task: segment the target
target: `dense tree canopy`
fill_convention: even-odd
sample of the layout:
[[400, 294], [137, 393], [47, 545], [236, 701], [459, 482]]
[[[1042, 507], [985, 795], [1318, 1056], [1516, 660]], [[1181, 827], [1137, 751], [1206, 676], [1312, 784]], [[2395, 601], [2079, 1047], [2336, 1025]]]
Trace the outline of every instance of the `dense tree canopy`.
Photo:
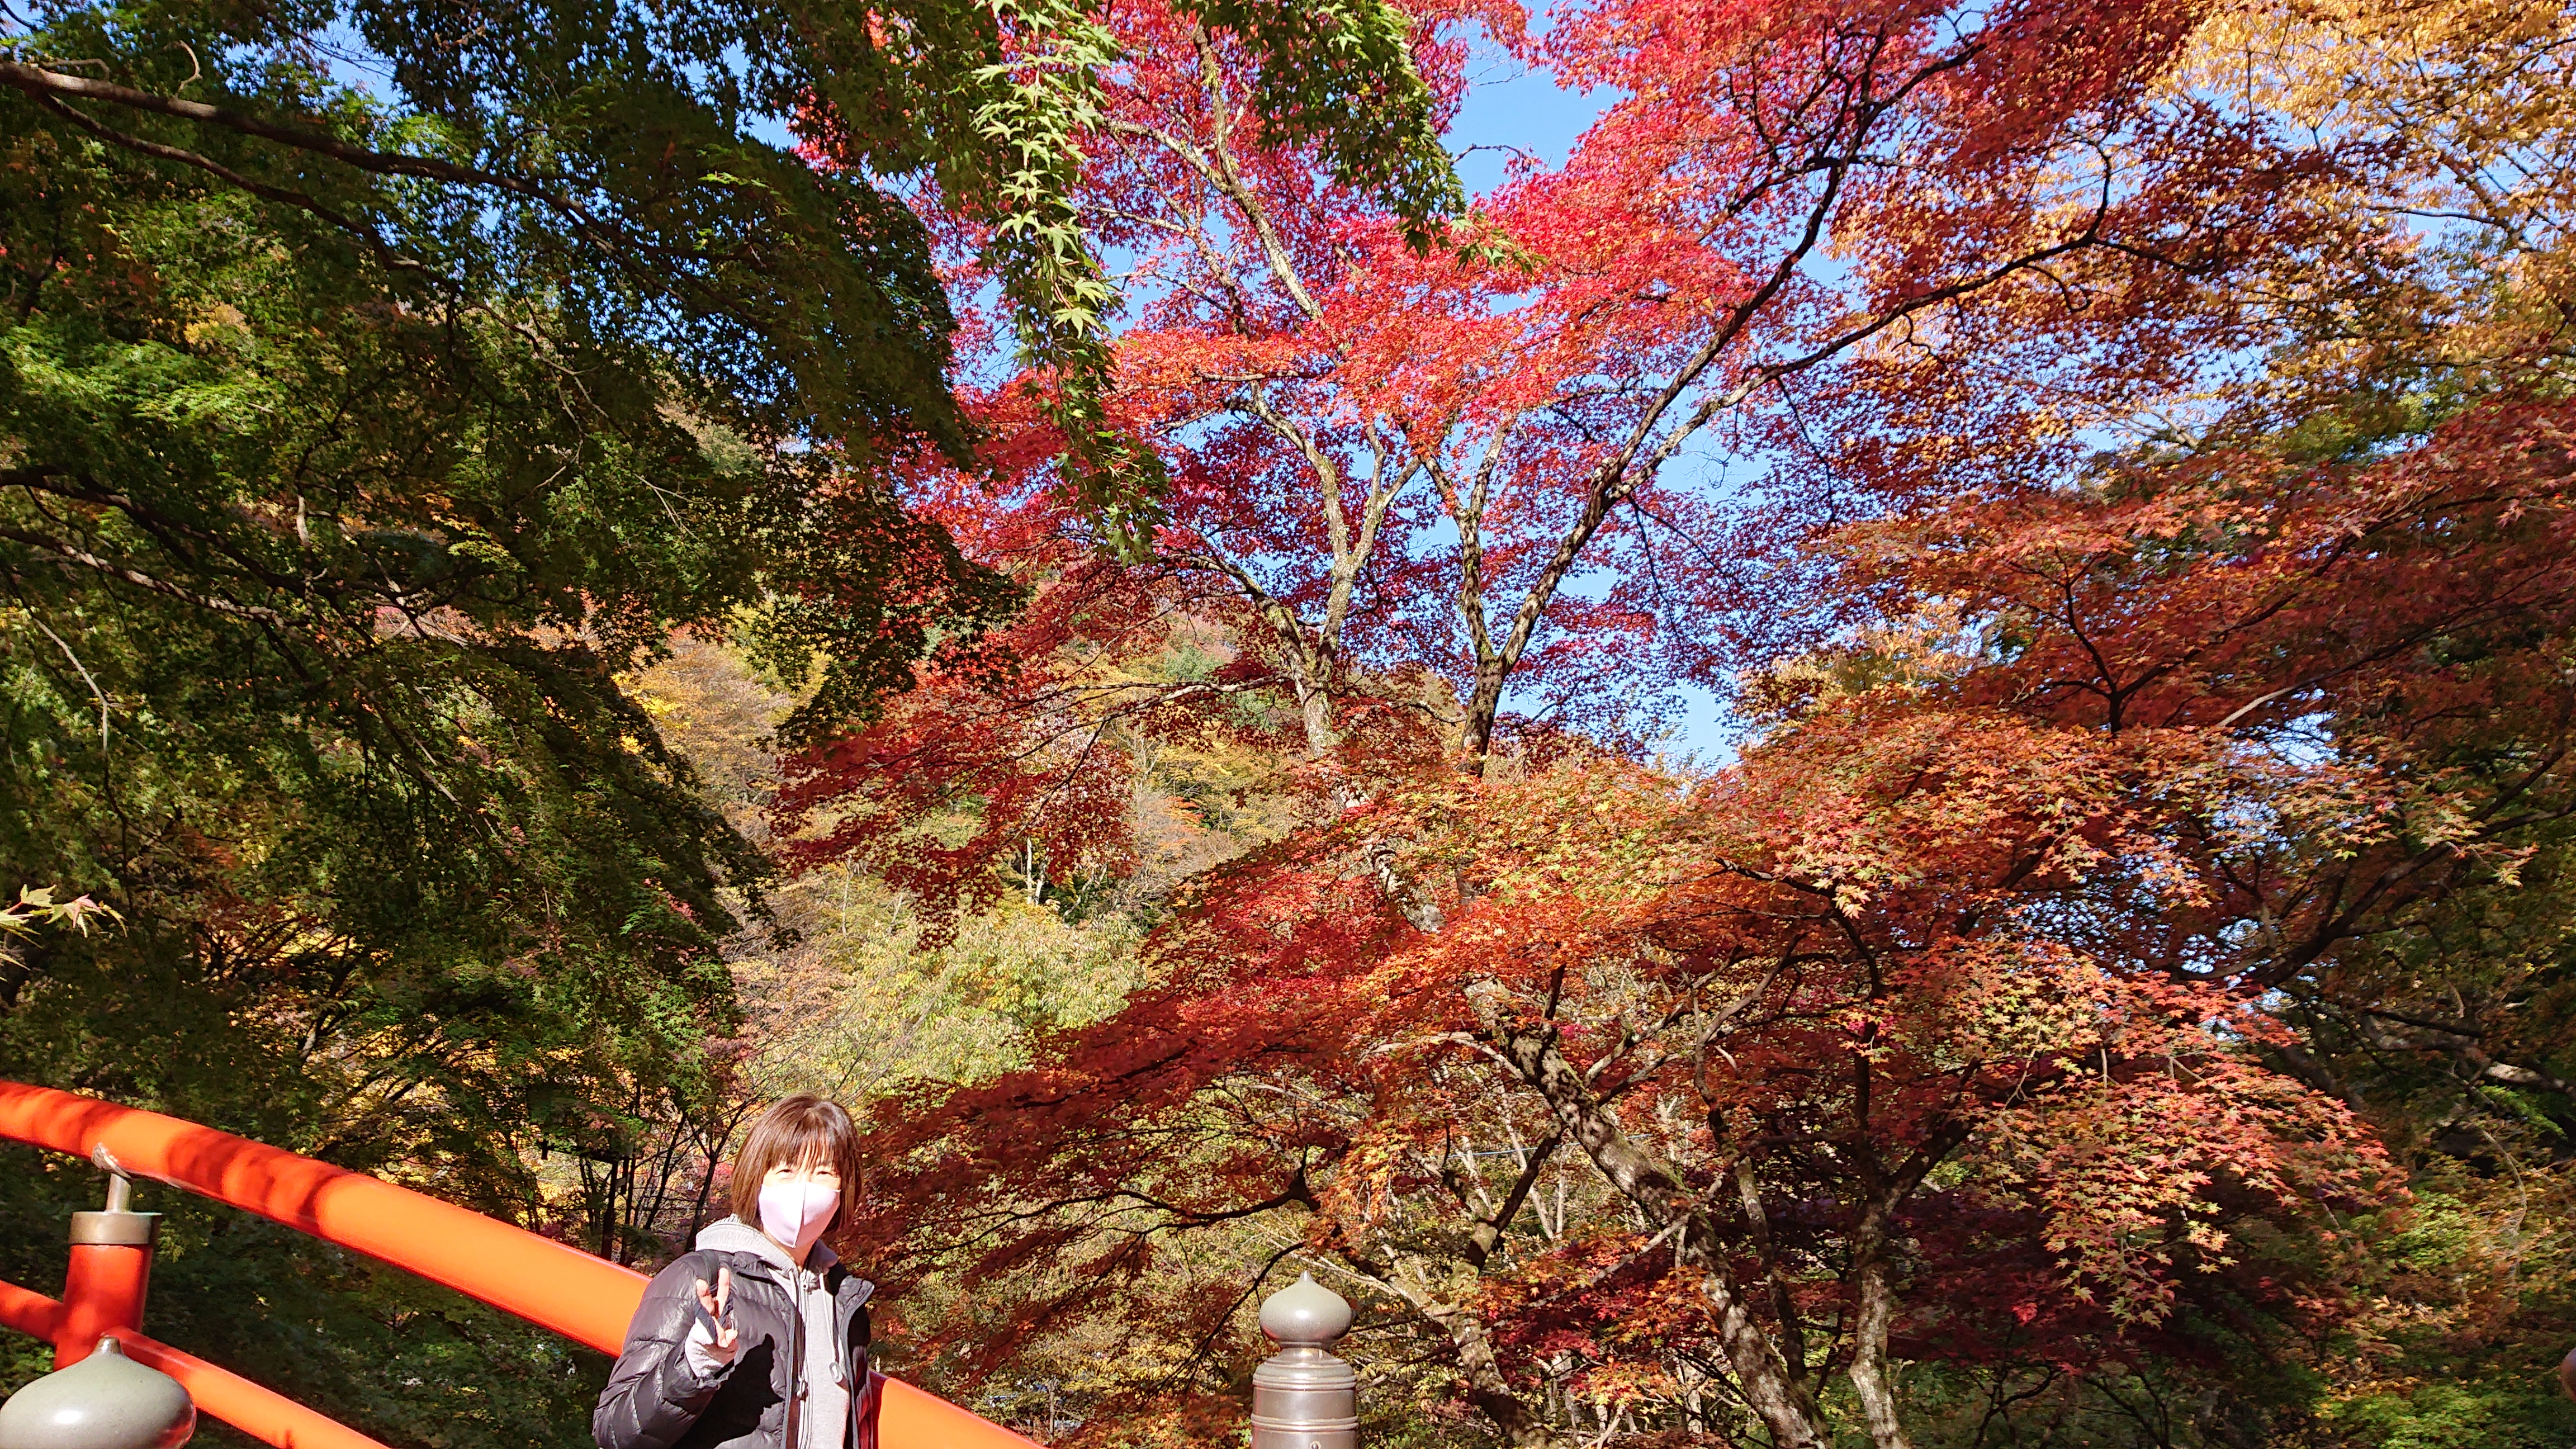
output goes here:
[[[0, 61], [0, 492], [7, 886], [49, 887], [0, 922], [0, 1070], [176, 1107], [650, 1261], [708, 1214], [729, 1138], [766, 1093], [810, 1087], [875, 1112], [866, 1214], [841, 1244], [878, 1278], [890, 1361], [1068, 1444], [1197, 1444], [1237, 1434], [1259, 1293], [1304, 1269], [1353, 1297], [1372, 1439], [1425, 1446], [2558, 1446], [2576, 1424], [2540, 1372], [2576, 1337], [2570, 822], [2576, 815], [2576, 425], [2567, 396], [2576, 34], [2564, 10], [2469, 0], [1569, 1], [1552, 9], [1110, 1], [1095, 5], [44, 8]], [[474, 1311], [185, 1207], [156, 1313], [275, 1381], [426, 1442], [577, 1442], [583, 1365]], [[1591, 91], [1600, 114], [1560, 164], [1524, 156], [1468, 199], [1433, 138], [1498, 63]], [[82, 1185], [60, 1164], [0, 1180], [0, 1275], [42, 1283], [49, 1214]], [[1683, 688], [1726, 713], [1717, 759], [1669, 755]]]
[[[1166, 455], [1174, 489], [1150, 556], [1104, 557], [1056, 466], [1042, 373], [979, 398], [1002, 483], [930, 468], [914, 485], [968, 549], [1033, 589], [999, 653], [942, 659], [882, 721], [789, 760], [781, 815], [810, 859], [857, 859], [931, 901], [993, 901], [1035, 868], [1064, 886], [1138, 869], [1156, 824], [1139, 799], [1178, 792], [1211, 825], [1265, 797], [1294, 803], [1249, 852], [1157, 901], [1146, 986], [1116, 1015], [1045, 1041], [1028, 1071], [895, 1098], [873, 1254], [914, 1265], [930, 1343], [987, 1373], [1114, 1341], [1138, 1366], [1093, 1378], [1107, 1437], [1190, 1434], [1175, 1350], [1239, 1357], [1248, 1278], [1293, 1257], [1364, 1301], [1371, 1372], [1469, 1442], [2130, 1443], [2552, 1441], [2538, 1341], [2501, 1333], [2468, 1298], [2567, 1321], [2517, 1276], [2564, 1259], [2561, 855], [2568, 813], [2569, 470], [2562, 395], [2565, 25], [2493, 6], [1605, 5], [1478, 19], [1565, 81], [1610, 86], [1604, 114], [1561, 167], [1522, 164], [1472, 211], [1469, 246], [1426, 256], [1250, 102], [1230, 45], [1152, 4], [1118, 12], [1149, 55], [1105, 108], [1085, 182], [1140, 260], [1112, 407]], [[1699, 774], [1646, 771], [1638, 701], [1675, 679], [1720, 690], [1743, 730], [1740, 761]], [[2425, 1243], [2507, 1196], [2514, 1229], [2465, 1247], [2440, 1288]], [[1421, 69], [1454, 97], [1468, 17], [1432, 16]], [[1203, 761], [1232, 750], [1276, 761], [1225, 791]]]

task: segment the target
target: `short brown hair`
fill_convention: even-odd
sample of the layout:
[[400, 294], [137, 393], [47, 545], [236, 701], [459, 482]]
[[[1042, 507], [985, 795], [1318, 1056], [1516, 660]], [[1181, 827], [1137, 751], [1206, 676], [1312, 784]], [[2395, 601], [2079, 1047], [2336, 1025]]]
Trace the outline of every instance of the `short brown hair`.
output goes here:
[[749, 1226], [761, 1227], [758, 1202], [762, 1182], [777, 1165], [828, 1164], [839, 1170], [842, 1199], [824, 1233], [833, 1232], [849, 1218], [859, 1186], [860, 1150], [858, 1132], [850, 1115], [839, 1105], [813, 1095], [797, 1094], [777, 1101], [753, 1124], [734, 1162], [729, 1188], [729, 1204], [735, 1216]]

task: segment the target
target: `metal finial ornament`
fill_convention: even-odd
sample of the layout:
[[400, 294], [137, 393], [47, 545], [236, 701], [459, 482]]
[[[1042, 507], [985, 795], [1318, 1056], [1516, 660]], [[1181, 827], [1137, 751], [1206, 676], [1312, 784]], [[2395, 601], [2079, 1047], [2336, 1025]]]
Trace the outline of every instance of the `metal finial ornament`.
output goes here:
[[195, 1407], [185, 1388], [167, 1375], [127, 1357], [117, 1339], [109, 1335], [83, 1360], [27, 1384], [0, 1406], [0, 1449], [176, 1449], [189, 1441], [195, 1426]]
[[1356, 1376], [1351, 1367], [1325, 1350], [1347, 1332], [1352, 1321], [1351, 1304], [1307, 1275], [1265, 1301], [1259, 1313], [1262, 1330], [1281, 1345], [1280, 1350], [1254, 1370], [1251, 1449], [1357, 1449]]

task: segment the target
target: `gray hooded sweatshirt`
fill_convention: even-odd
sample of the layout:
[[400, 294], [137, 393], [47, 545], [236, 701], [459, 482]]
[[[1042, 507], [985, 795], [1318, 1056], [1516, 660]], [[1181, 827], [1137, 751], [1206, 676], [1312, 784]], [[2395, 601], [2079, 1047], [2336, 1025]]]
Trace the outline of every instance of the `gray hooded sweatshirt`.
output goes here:
[[[836, 1333], [834, 1295], [825, 1286], [825, 1273], [839, 1261], [831, 1248], [817, 1241], [808, 1252], [806, 1265], [799, 1268], [773, 1238], [729, 1215], [700, 1230], [694, 1245], [701, 1251], [755, 1254], [776, 1269], [780, 1283], [787, 1286], [802, 1328], [798, 1336], [799, 1389], [789, 1408], [788, 1442], [795, 1449], [844, 1449], [850, 1404], [850, 1364]], [[687, 1348], [692, 1367], [712, 1376], [717, 1367], [708, 1351], [713, 1345], [712, 1323], [701, 1315], [692, 1327]]]

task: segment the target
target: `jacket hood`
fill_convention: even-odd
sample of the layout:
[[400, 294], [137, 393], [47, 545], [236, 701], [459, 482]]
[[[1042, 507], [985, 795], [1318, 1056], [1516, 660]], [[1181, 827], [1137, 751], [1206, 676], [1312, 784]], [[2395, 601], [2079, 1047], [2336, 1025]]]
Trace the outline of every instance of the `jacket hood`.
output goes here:
[[[796, 1265], [785, 1250], [764, 1232], [741, 1221], [737, 1216], [729, 1215], [708, 1225], [697, 1234], [694, 1246], [700, 1250], [753, 1254], [778, 1269], [792, 1271]], [[806, 1267], [815, 1272], [824, 1272], [839, 1262], [837, 1256], [827, 1244], [817, 1241], [809, 1252]]]

